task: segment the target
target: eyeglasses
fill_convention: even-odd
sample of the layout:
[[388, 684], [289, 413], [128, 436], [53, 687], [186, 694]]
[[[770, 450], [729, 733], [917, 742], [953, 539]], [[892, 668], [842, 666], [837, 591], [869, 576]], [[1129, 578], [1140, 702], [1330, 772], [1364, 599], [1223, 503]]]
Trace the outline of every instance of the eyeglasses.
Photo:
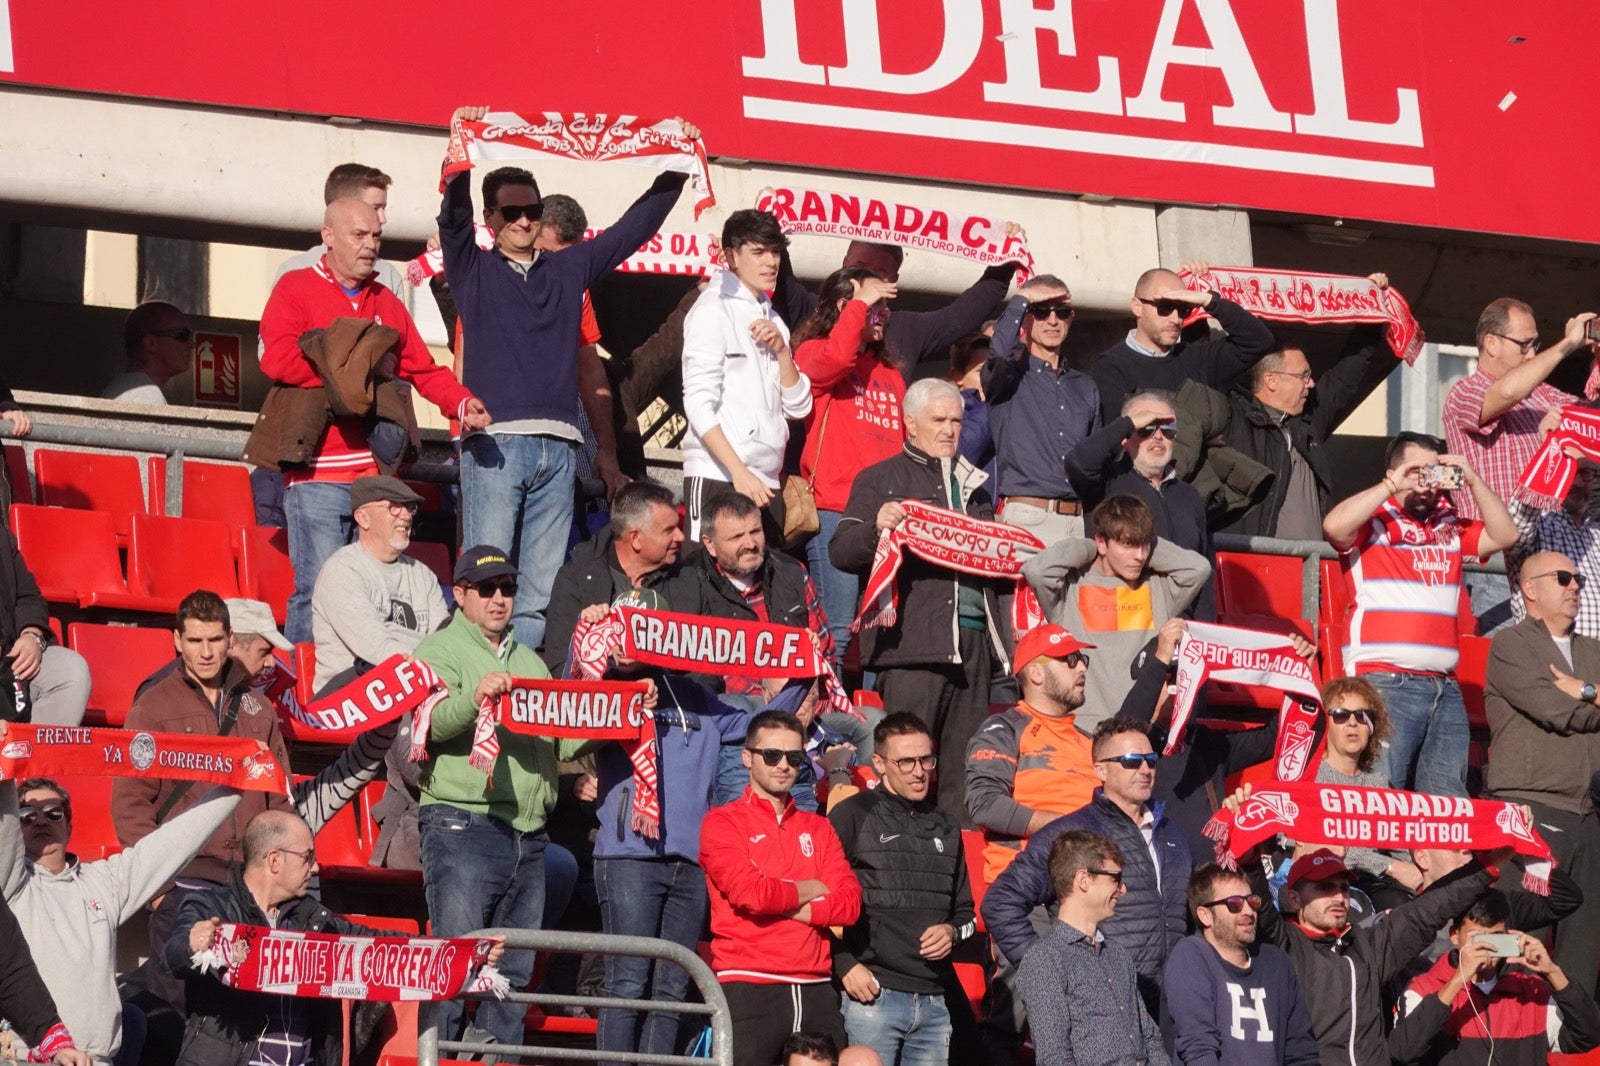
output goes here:
[[1159, 433], [1168, 440], [1175, 440], [1177, 432], [1177, 423], [1173, 421], [1164, 421], [1149, 424], [1136, 430], [1137, 436], [1144, 441]]
[[909, 773], [913, 768], [920, 767], [925, 770], [933, 770], [937, 765], [937, 756], [933, 754], [920, 756], [900, 758], [888, 760], [900, 773]]
[[491, 599], [497, 593], [503, 594], [507, 599], [515, 597], [518, 590], [518, 583], [514, 580], [503, 580], [488, 581], [477, 583], [471, 586], [480, 596], [486, 599]]
[[1180, 314], [1192, 309], [1192, 306], [1178, 300], [1166, 299], [1151, 299], [1140, 297], [1135, 297], [1142, 303], [1153, 308], [1159, 317], [1168, 317], [1175, 314]]
[[395, 515], [403, 512], [415, 516], [420, 510], [420, 504], [413, 501], [377, 501], [384, 503], [388, 510]]
[[1074, 317], [1075, 311], [1071, 303], [1063, 301], [1041, 301], [1027, 304], [1027, 311], [1030, 316], [1041, 321], [1047, 320], [1053, 315], [1057, 317], [1064, 322], [1068, 322]]
[[314, 846], [303, 851], [299, 851], [288, 849], [275, 849], [284, 854], [294, 856], [300, 858], [305, 865], [313, 865], [315, 862], [315, 850]]
[[542, 217], [543, 206], [542, 202], [529, 205], [504, 205], [497, 208], [501, 216], [506, 223], [514, 223], [525, 216], [530, 222], [539, 222]]
[[1503, 334], [1491, 332], [1489, 336], [1497, 337], [1518, 347], [1520, 353], [1525, 355], [1538, 349], [1540, 341], [1538, 335], [1526, 340], [1522, 340]]
[[1263, 905], [1263, 899], [1258, 895], [1252, 894], [1250, 895], [1232, 895], [1200, 904], [1203, 907], [1214, 907], [1220, 905], [1225, 905], [1230, 913], [1239, 914], [1248, 906], [1252, 911], [1260, 911]]
[[1345, 724], [1353, 718], [1361, 725], [1372, 727], [1373, 721], [1371, 714], [1367, 709], [1354, 708], [1350, 709], [1342, 708], [1330, 708], [1327, 712], [1330, 721], [1336, 724]]
[[795, 749], [759, 748], [747, 747], [746, 750], [760, 757], [767, 767], [776, 767], [782, 761], [786, 761], [791, 768], [797, 769], [803, 764], [805, 757], [803, 750]]
[[1298, 379], [1303, 382], [1307, 382], [1311, 381], [1313, 377], [1313, 373], [1309, 369], [1301, 372], [1292, 372], [1277, 370], [1273, 370], [1267, 371], [1267, 373], [1282, 376], [1286, 376]]
[[185, 343], [191, 342], [193, 337], [193, 331], [186, 327], [152, 331], [149, 335], [173, 339]]
[[1585, 575], [1565, 570], [1555, 570], [1528, 576], [1528, 580], [1534, 580], [1545, 577], [1554, 577], [1560, 587], [1565, 588], [1575, 582], [1578, 589], [1584, 588], [1586, 583]]
[[1095, 868], [1086, 868], [1086, 872], [1093, 875], [1110, 877], [1119, 887], [1123, 882], [1123, 873], [1120, 869], [1115, 871]]
[[19, 821], [25, 825], [34, 825], [41, 816], [54, 823], [62, 822], [68, 815], [64, 804], [38, 807], [32, 806], [24, 806], [19, 809]]
[[1143, 766], [1154, 769], [1160, 757], [1155, 751], [1147, 753], [1130, 753], [1115, 757], [1101, 759], [1096, 761], [1103, 763], [1116, 763], [1125, 770], [1134, 771]]

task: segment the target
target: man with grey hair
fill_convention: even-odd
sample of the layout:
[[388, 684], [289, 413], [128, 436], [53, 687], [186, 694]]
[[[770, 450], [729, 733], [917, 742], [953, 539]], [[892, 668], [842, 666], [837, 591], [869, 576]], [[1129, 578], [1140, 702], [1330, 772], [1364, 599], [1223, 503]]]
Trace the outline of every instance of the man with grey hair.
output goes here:
[[[1110, 421], [1126, 397], [1145, 389], [1158, 388], [1176, 391], [1185, 380], [1195, 380], [1223, 391], [1274, 347], [1275, 341], [1269, 329], [1247, 311], [1213, 291], [1188, 290], [1176, 272], [1158, 268], [1145, 271], [1138, 279], [1129, 305], [1136, 323], [1123, 340], [1099, 356], [1091, 371], [1098, 388], [1106, 419]], [[1202, 320], [1187, 337], [1184, 322], [1197, 310], [1203, 311], [1218, 322], [1222, 332], [1213, 334]], [[1210, 270], [1205, 262], [1185, 263], [1185, 272], [1201, 276]]]
[[1005, 522], [1026, 528], [1048, 545], [1083, 532], [1083, 504], [1064, 471], [1065, 456], [1082, 440], [1101, 426], [1100, 396], [1093, 379], [1067, 366], [1062, 350], [1075, 312], [1070, 291], [1060, 278], [1043, 273], [1028, 280], [1011, 299], [994, 328], [990, 357], [979, 375], [994, 435], [998, 486]]
[[[945, 758], [936, 790], [938, 805], [960, 824], [966, 819], [964, 753], [970, 739], [989, 712], [989, 681], [996, 666], [1006, 672], [1010, 637], [997, 596], [1002, 583], [960, 574], [907, 554], [895, 579], [899, 608], [894, 623], [862, 630], [862, 668], [875, 671], [886, 714], [907, 711], [923, 720]], [[831, 560], [838, 569], [865, 577], [871, 568], [881, 532], [892, 529], [907, 517], [899, 501], [908, 499], [936, 504], [981, 519], [993, 518], [992, 500], [984, 486], [987, 476], [957, 454], [964, 401], [954, 383], [927, 377], [909, 386], [902, 405], [907, 438], [899, 454], [861, 470], [854, 481], [839, 527], [829, 546]]]

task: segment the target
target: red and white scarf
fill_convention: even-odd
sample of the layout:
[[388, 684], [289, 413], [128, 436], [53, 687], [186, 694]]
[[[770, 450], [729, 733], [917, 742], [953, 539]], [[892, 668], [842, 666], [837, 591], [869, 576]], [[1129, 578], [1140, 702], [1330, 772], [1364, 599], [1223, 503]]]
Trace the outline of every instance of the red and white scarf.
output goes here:
[[1275, 760], [1275, 776], [1282, 781], [1298, 781], [1312, 774], [1320, 756], [1316, 747], [1316, 727], [1323, 707], [1310, 664], [1302, 658], [1286, 636], [1227, 626], [1191, 621], [1177, 650], [1174, 708], [1164, 756], [1171, 756], [1179, 747], [1199, 693], [1208, 681], [1265, 687], [1284, 692]]
[[[852, 631], [879, 626], [894, 626], [898, 616], [898, 595], [895, 581], [907, 551], [936, 566], [979, 577], [1017, 579], [1017, 612], [1039, 614], [1038, 602], [1020, 575], [1025, 562], [1046, 547], [1038, 538], [1022, 527], [978, 519], [952, 509], [913, 500], [901, 500], [906, 518], [892, 529], [880, 532], [872, 566], [864, 586], [861, 609], [851, 626]], [[1019, 618], [1016, 633], [1026, 632], [1034, 624], [1027, 618]]]
[[619, 740], [634, 767], [633, 822], [636, 833], [653, 838], [659, 835], [659, 801], [655, 722], [653, 712], [643, 705], [649, 686], [644, 682], [621, 682], [537, 679], [514, 679], [512, 691], [492, 703], [484, 702], [476, 720], [469, 764], [489, 775], [500, 755], [499, 726], [515, 734], [560, 738]]
[[447, 686], [425, 662], [397, 653], [351, 682], [306, 706], [290, 701], [284, 704], [297, 721], [311, 730], [329, 731], [351, 729], [367, 731], [414, 712], [422, 727], [422, 739], [413, 736], [413, 761], [422, 757], [419, 747], [426, 735], [426, 725], [435, 706], [448, 695]]
[[1436, 544], [1451, 547], [1459, 546], [1461, 530], [1454, 507], [1448, 497], [1441, 494], [1437, 498], [1433, 511], [1424, 519], [1419, 520], [1410, 514], [1397, 497], [1391, 496], [1378, 509], [1373, 519], [1383, 527], [1389, 544], [1397, 546]]
[[1254, 846], [1281, 832], [1301, 844], [1350, 846], [1392, 850], [1435, 848], [1491, 851], [1507, 846], [1526, 858], [1522, 886], [1532, 892], [1547, 894], [1554, 856], [1521, 807], [1516, 803], [1441, 796], [1401, 790], [1300, 782], [1279, 784], [1257, 789], [1242, 803], [1237, 815], [1226, 808], [1218, 810], [1203, 830], [1214, 841], [1217, 861], [1229, 869]]
[[695, 218], [715, 204], [703, 142], [686, 137], [677, 118], [649, 121], [630, 116], [542, 113], [489, 112], [481, 121], [459, 121], [453, 124], [441, 178], [441, 194], [449, 177], [481, 163], [553, 158], [583, 161], [613, 161], [689, 175], [694, 191]]
[[1023, 234], [1006, 234], [1006, 220], [997, 217], [961, 214], [846, 193], [816, 191], [789, 186], [764, 188], [757, 196], [756, 208], [773, 213], [786, 233], [820, 235], [900, 246], [958, 258], [988, 266], [1011, 262], [1020, 264], [1016, 279], [1020, 284], [1035, 273], [1035, 263]]
[[487, 939], [344, 935], [275, 929], [235, 923], [221, 923], [210, 946], [191, 955], [195, 969], [214, 974], [224, 985], [242, 991], [310, 998], [384, 1001], [442, 1001], [473, 993], [490, 993], [502, 999], [510, 991], [508, 980], [486, 961], [495, 941]]
[[1522, 474], [1521, 483], [1528, 492], [1557, 500], [1563, 500], [1570, 490], [1578, 468], [1578, 460], [1567, 454], [1566, 449], [1570, 447], [1592, 461], [1600, 462], [1600, 411], [1574, 406], [1561, 407], [1560, 424], [1554, 432], [1546, 436], [1543, 443]]
[[1224, 267], [1212, 267], [1204, 275], [1179, 274], [1188, 289], [1214, 292], [1263, 320], [1311, 324], [1342, 323], [1382, 323], [1388, 325], [1387, 341], [1397, 356], [1412, 365], [1427, 339], [1402, 295], [1392, 287], [1380, 288], [1368, 278], [1301, 271]]
[[233, 736], [221, 737], [108, 728], [74, 727], [0, 722], [0, 779], [19, 780], [35, 777], [86, 776], [188, 780], [226, 785], [240, 790], [289, 795], [289, 781], [284, 769], [266, 747], [252, 738]]
[[[662, 231], [653, 236], [636, 252], [616, 268], [618, 272], [632, 273], [707, 276], [724, 265], [718, 238], [709, 234]], [[434, 249], [408, 262], [405, 273], [407, 281], [415, 287], [444, 272], [442, 249]], [[487, 227], [479, 224], [474, 227], [477, 247], [486, 250], [494, 248], [494, 233]], [[592, 239], [604, 231], [604, 227], [591, 227], [585, 231], [584, 240]]]

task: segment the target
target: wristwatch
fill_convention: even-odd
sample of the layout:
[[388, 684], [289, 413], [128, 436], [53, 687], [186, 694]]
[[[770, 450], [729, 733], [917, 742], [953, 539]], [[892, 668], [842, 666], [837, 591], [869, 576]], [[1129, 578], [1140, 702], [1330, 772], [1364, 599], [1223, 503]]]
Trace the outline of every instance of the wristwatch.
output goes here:
[[1599, 691], [1593, 682], [1585, 681], [1580, 691], [1580, 698], [1586, 702], [1594, 702]]

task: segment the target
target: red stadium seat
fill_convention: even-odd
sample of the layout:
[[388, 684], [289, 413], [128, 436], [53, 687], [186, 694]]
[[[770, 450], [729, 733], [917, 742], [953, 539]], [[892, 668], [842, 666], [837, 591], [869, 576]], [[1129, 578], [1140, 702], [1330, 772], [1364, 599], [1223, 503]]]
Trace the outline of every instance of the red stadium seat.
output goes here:
[[239, 550], [238, 573], [240, 591], [246, 597], [268, 603], [280, 626], [285, 620], [287, 603], [294, 589], [294, 570], [289, 556], [286, 530], [272, 527], [260, 527], [252, 523], [239, 530]]
[[110, 607], [136, 602], [129, 596], [120, 561], [113, 516], [107, 513], [64, 508], [14, 504], [11, 511], [11, 526], [21, 553], [47, 602], [77, 606], [94, 597]]
[[4, 446], [6, 471], [11, 488], [11, 502], [30, 504], [34, 502], [34, 497], [27, 458], [24, 448], [19, 444], [7, 444]]
[[[183, 478], [181, 495], [182, 517], [222, 522], [234, 528], [255, 526], [254, 502], [249, 479], [249, 469], [243, 465], [185, 460], [182, 467]], [[167, 459], [162, 455], [147, 458], [148, 512], [154, 515], [166, 515], [166, 491]]]
[[1297, 620], [1303, 617], [1303, 560], [1298, 557], [1250, 554], [1234, 552], [1217, 552], [1215, 556], [1215, 587], [1219, 620], [1226, 623], [1229, 616], [1240, 614], [1269, 616]]
[[857, 689], [851, 695], [852, 702], [857, 708], [866, 707], [876, 708], [880, 713], [885, 710], [881, 695], [875, 691], [867, 689]]
[[33, 454], [34, 470], [37, 487], [35, 497], [41, 505], [102, 511], [121, 516], [146, 513], [146, 502], [137, 459], [132, 455], [97, 452], [71, 452], [39, 447]]
[[[980, 906], [988, 885], [984, 880], [984, 849], [986, 844], [982, 831], [974, 829], [962, 830], [962, 840], [963, 854], [969, 877], [975, 910]], [[987, 934], [986, 924], [979, 912], [977, 919], [977, 933]]]
[[53, 779], [68, 791], [72, 813], [72, 830], [68, 849], [83, 862], [96, 861], [118, 853], [123, 850], [116, 833], [112, 816], [112, 788], [114, 779], [109, 777], [82, 777], [58, 776]]
[[194, 519], [135, 515], [132, 520], [128, 557], [128, 592], [148, 604], [142, 609], [160, 612], [174, 611], [183, 598], [197, 589], [208, 589], [225, 599], [239, 596], [230, 531], [225, 524]]
[[453, 564], [451, 548], [435, 542], [419, 541], [412, 541], [405, 554], [427, 566], [436, 576], [444, 588], [449, 589], [453, 584]]
[[344, 915], [353, 923], [393, 933], [397, 935], [416, 936], [420, 934], [420, 926], [417, 920], [393, 916], [362, 914], [349, 914]]
[[1320, 599], [1319, 623], [1333, 623], [1341, 624], [1346, 622], [1353, 607], [1341, 565], [1337, 559], [1319, 559]]
[[292, 668], [297, 681], [295, 694], [302, 707], [306, 706], [311, 702], [314, 691], [313, 684], [316, 668], [315, 643], [301, 643], [294, 646]]
[[1456, 675], [1472, 732], [1477, 737], [1486, 739], [1489, 732], [1484, 693], [1488, 655], [1491, 642], [1490, 638], [1463, 634], [1459, 639], [1460, 655], [1456, 671]]
[[68, 646], [83, 656], [89, 666], [91, 681], [87, 723], [122, 727], [139, 683], [173, 659], [176, 653], [171, 629], [104, 625], [74, 622], [68, 628]]

